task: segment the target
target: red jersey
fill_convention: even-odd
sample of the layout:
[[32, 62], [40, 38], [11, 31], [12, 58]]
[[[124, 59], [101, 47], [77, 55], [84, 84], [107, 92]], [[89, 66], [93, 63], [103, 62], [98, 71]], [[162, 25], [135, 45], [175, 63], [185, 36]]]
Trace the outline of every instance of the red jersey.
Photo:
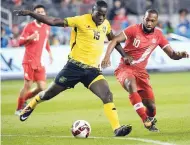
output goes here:
[[[136, 68], [137, 72], [138, 70], [140, 71], [145, 70], [146, 64], [147, 66], [149, 56], [150, 56], [153, 51], [158, 45], [163, 49], [167, 46], [169, 45], [169, 43], [167, 39], [163, 35], [161, 30], [157, 28], [154, 29], [154, 32], [148, 34], [143, 32], [142, 24], [138, 24], [130, 26], [123, 31], [124, 35], [126, 36], [126, 40], [124, 48], [124, 51], [128, 54], [133, 57], [134, 60], [133, 61], [131, 67]], [[123, 64], [123, 59], [121, 59], [121, 64]]]
[[[41, 24], [41, 25], [36, 22], [36, 20], [35, 20], [30, 23], [26, 25], [20, 37], [19, 41], [19, 45], [23, 45], [24, 44], [26, 49], [25, 52], [23, 60], [23, 64], [30, 63], [33, 69], [35, 69], [39, 67], [41, 67], [41, 58], [43, 49], [45, 46], [48, 52], [50, 51], [50, 47], [48, 41], [49, 34], [50, 28], [49, 26], [45, 24]], [[38, 36], [36, 39], [32, 40], [27, 43], [26, 42], [27, 37], [33, 34], [34, 33], [38, 33], [39, 38]]]

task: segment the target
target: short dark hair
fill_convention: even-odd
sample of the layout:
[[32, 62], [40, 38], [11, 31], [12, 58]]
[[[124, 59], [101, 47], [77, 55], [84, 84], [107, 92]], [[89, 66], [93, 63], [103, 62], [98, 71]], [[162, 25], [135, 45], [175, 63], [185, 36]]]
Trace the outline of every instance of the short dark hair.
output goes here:
[[179, 12], [179, 14], [182, 14], [184, 11], [187, 15], [188, 14], [188, 10], [186, 9], [180, 9]]
[[108, 6], [107, 2], [106, 2], [103, 0], [98, 0], [95, 4], [100, 7], [104, 7], [107, 8]]
[[158, 17], [158, 11], [154, 9], [148, 9], [145, 13], [145, 14], [148, 13], [156, 14]]
[[40, 4], [35, 6], [34, 6], [33, 10], [35, 10], [39, 8], [44, 8], [42, 9], [46, 10], [45, 6]]
[[108, 8], [107, 2], [106, 2], [103, 0], [98, 0], [94, 5], [92, 9], [93, 11], [98, 7], [103, 7]]

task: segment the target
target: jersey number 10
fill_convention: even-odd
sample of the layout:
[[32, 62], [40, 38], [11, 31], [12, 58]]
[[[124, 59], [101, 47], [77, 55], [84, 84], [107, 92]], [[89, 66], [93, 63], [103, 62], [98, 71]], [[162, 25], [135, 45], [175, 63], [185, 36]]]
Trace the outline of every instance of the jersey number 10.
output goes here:
[[94, 34], [94, 39], [99, 40], [100, 38], [100, 32], [93, 30]]
[[137, 49], [138, 48], [140, 44], [140, 40], [139, 40], [136, 38], [135, 38], [133, 43], [133, 47], [134, 45]]

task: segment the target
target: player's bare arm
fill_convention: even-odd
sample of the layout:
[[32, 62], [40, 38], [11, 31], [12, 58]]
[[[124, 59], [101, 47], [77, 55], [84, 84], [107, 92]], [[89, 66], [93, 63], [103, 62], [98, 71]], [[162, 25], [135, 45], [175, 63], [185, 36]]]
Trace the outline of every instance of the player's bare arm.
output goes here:
[[64, 18], [64, 20], [60, 18], [56, 18], [50, 17], [44, 15], [38, 14], [29, 10], [14, 10], [14, 13], [18, 16], [26, 16], [28, 15], [32, 17], [41, 22], [51, 26], [67, 27], [68, 25], [67, 26], [67, 22]]
[[32, 40], [37, 40], [39, 36], [38, 32], [36, 32], [32, 34], [27, 37], [20, 36], [19, 41], [19, 45], [28, 45], [26, 44], [31, 43]]
[[115, 36], [114, 36], [112, 32], [111, 32], [109, 36], [107, 36], [108, 38], [108, 40], [112, 40], [108, 46], [105, 56], [101, 64], [102, 68], [105, 68], [111, 65], [110, 59], [111, 53], [112, 53], [114, 48], [116, 48], [117, 51], [121, 54], [123, 58], [125, 63], [128, 64], [130, 64], [132, 61], [133, 60], [132, 57], [126, 54], [120, 44], [122, 42], [126, 40], [126, 38], [124, 34], [123, 33], [122, 31], [119, 35]]
[[20, 37], [21, 41], [20, 40], [20, 45], [25, 45], [31, 42], [31, 41], [36, 39], [37, 37], [37, 35], [38, 34], [34, 33], [32, 34], [26, 38], [22, 37]]
[[[127, 56], [120, 43], [117, 43], [115, 47], [116, 50], [120, 53], [122, 57], [127, 57]], [[108, 34], [107, 33], [107, 37], [109, 41], [113, 40], [113, 39], [115, 36], [112, 31]], [[113, 51], [113, 50], [112, 49], [112, 51]]]
[[167, 46], [163, 49], [166, 54], [172, 59], [175, 60], [179, 60], [183, 58], [189, 58], [189, 54], [185, 51], [177, 52], [172, 49], [170, 45]]
[[46, 44], [46, 49], [49, 55], [49, 60], [50, 62], [48, 63], [52, 64], [53, 61], [53, 57], [50, 47], [48, 40]]
[[49, 55], [50, 64], [54, 63], [53, 62], [53, 56], [51, 51], [48, 51]]

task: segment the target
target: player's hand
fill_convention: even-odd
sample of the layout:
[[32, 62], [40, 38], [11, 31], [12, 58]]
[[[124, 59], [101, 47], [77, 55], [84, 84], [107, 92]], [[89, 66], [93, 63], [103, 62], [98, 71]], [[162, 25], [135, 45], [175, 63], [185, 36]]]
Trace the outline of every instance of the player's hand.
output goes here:
[[124, 63], [128, 65], [130, 64], [131, 66], [133, 59], [133, 57], [128, 55], [125, 57], [123, 57]]
[[32, 12], [29, 10], [14, 10], [13, 13], [18, 16], [26, 16], [30, 14]]
[[111, 66], [110, 56], [109, 58], [109, 56], [105, 56], [103, 60], [102, 59], [101, 67], [104, 69], [110, 66]]
[[182, 58], [189, 58], [189, 54], [185, 51], [184, 51], [180, 52], [181, 59]]

